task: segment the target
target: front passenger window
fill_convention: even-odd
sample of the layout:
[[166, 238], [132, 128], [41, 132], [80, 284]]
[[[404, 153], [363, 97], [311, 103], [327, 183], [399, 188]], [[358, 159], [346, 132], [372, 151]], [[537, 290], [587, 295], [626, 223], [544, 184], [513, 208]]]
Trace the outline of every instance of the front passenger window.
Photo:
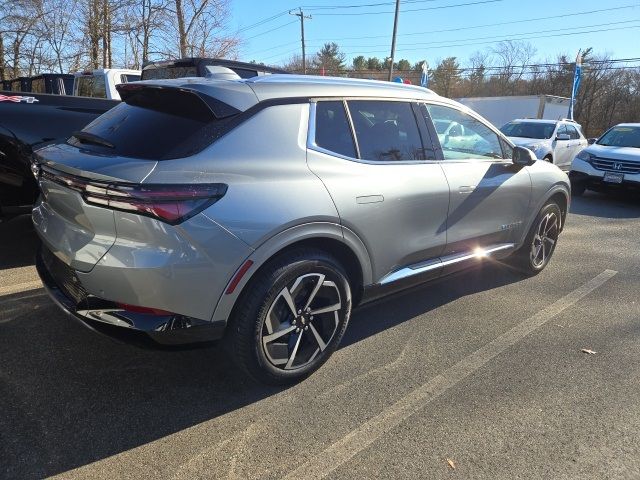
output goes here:
[[445, 160], [488, 159], [498, 159], [509, 158], [510, 152], [503, 151], [499, 136], [491, 129], [482, 122], [467, 114], [454, 108], [437, 105], [426, 104], [427, 109], [432, 121], [435, 127]]

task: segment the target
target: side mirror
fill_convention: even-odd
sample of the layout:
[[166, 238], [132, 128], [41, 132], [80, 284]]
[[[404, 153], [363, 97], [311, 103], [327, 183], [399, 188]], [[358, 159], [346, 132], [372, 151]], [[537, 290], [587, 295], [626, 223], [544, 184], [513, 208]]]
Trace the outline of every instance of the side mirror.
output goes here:
[[597, 138], [588, 138], [588, 144], [590, 145], [594, 144], [597, 140]]
[[513, 164], [518, 165], [525, 166], [532, 165], [537, 159], [534, 153], [530, 150], [524, 147], [518, 146], [514, 146], [513, 151], [512, 160]]
[[559, 134], [556, 136], [556, 140], [560, 141], [564, 141], [569, 140], [571, 139], [570, 135], [566, 134]]

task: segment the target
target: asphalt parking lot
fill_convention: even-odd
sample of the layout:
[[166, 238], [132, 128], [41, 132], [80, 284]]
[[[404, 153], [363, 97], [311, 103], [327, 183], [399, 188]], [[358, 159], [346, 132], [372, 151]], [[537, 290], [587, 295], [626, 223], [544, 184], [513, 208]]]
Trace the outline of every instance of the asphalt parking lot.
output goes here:
[[62, 478], [389, 478], [507, 478], [640, 478], [640, 199], [589, 194], [575, 200], [552, 262], [538, 277], [525, 279], [506, 268], [493, 264], [365, 306], [355, 312], [343, 344], [323, 368], [303, 383], [286, 389], [259, 386], [242, 378], [217, 348], [168, 351], [145, 350], [100, 337], [65, 317], [40, 289], [32, 260], [36, 239], [27, 216], [0, 225], [0, 477], [24, 479], [58, 475]]

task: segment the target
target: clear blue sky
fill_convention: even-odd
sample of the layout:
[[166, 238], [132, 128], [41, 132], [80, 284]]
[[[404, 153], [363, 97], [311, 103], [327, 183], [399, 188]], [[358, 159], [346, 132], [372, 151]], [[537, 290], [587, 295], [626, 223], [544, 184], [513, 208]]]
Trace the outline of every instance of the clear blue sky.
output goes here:
[[[425, 59], [432, 65], [442, 58], [455, 55], [463, 66], [474, 52], [487, 49], [504, 39], [525, 40], [537, 49], [536, 60], [552, 60], [559, 52], [574, 57], [579, 48], [593, 47], [595, 53], [609, 54], [614, 58], [640, 57], [640, 0], [582, 0], [578, 1], [530, 0], [401, 0], [397, 45], [395, 59], [406, 58], [413, 63]], [[286, 11], [300, 7], [313, 19], [304, 21], [308, 59], [326, 42], [335, 41], [347, 56], [348, 64], [356, 55], [389, 57], [395, 0], [300, 0], [298, 4], [292, 0], [252, 1], [233, 0], [230, 26], [239, 30], [244, 40], [239, 59], [275, 64], [286, 62], [292, 55], [301, 53], [299, 17], [290, 16]], [[365, 7], [344, 7], [370, 5]]]

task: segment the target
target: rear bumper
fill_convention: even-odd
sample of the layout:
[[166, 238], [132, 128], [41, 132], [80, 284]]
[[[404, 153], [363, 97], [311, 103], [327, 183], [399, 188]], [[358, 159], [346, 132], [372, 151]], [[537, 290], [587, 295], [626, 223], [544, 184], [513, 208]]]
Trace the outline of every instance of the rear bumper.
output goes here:
[[[213, 322], [175, 314], [161, 315], [132, 312], [119, 308], [117, 304], [85, 293], [80, 285], [76, 288], [72, 287], [69, 279], [77, 278], [74, 271], [65, 265], [55, 267], [52, 262], [61, 262], [54, 258], [48, 258], [54, 255], [46, 251], [46, 247], [40, 247], [36, 257], [36, 268], [46, 291], [55, 303], [69, 315], [91, 329], [122, 341], [149, 346], [172, 345], [184, 345], [211, 341], [221, 338], [227, 322]], [[58, 268], [68, 268], [68, 278], [62, 279]]]

